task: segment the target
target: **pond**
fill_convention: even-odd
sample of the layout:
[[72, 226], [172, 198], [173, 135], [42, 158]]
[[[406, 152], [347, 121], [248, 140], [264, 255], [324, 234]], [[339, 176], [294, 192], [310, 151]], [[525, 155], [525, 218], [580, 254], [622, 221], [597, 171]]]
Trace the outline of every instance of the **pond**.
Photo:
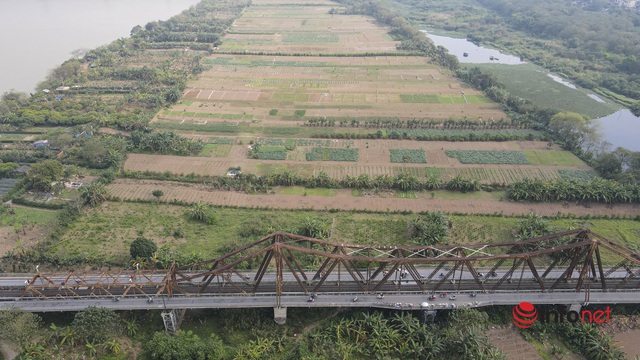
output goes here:
[[463, 38], [453, 38], [445, 36], [436, 35], [423, 31], [434, 43], [435, 45], [444, 47], [448, 50], [450, 54], [455, 55], [461, 63], [494, 63], [512, 65], [523, 64], [526, 63], [516, 56], [505, 54], [498, 50], [486, 48], [475, 44]]
[[640, 118], [632, 114], [630, 110], [626, 109], [622, 109], [608, 116], [598, 119], [603, 136], [606, 141], [612, 144], [612, 150], [618, 147], [622, 147], [634, 151], [640, 151]]
[[[436, 35], [423, 31], [435, 44], [446, 48], [450, 54], [455, 55], [461, 63], [488, 63], [512, 65], [523, 64], [525, 63], [518, 57], [501, 53], [497, 50], [491, 49], [476, 45], [465, 39]], [[633, 151], [640, 151], [640, 118], [633, 115], [629, 109], [621, 109], [609, 115], [595, 120], [599, 123], [604, 140], [612, 144], [612, 149], [619, 147], [623, 147]], [[546, 74], [549, 78], [570, 88], [579, 91], [576, 86], [557, 75], [551, 74]], [[606, 103], [603, 99], [594, 94], [585, 94], [590, 98], [600, 103]], [[467, 52], [467, 56], [463, 55]], [[493, 56], [493, 60], [489, 59]]]

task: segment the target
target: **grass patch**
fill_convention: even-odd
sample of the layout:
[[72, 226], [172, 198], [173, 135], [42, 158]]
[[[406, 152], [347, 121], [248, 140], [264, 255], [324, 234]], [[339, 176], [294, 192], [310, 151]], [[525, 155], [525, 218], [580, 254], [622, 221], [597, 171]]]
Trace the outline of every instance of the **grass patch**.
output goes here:
[[231, 144], [206, 144], [197, 156], [206, 157], [228, 157], [230, 153], [232, 146]]
[[424, 149], [390, 149], [390, 161], [393, 163], [427, 163], [426, 155]]
[[400, 198], [409, 199], [417, 199], [418, 197], [416, 193], [415, 192], [407, 191], [397, 191], [396, 193], [396, 197]]
[[457, 158], [462, 164], [515, 164], [522, 165], [529, 164], [529, 161], [522, 151], [507, 151], [501, 150], [497, 151], [477, 150], [446, 150], [445, 152], [448, 157]]
[[[320, 217], [331, 222], [333, 226], [330, 240], [335, 242], [376, 245], [408, 244], [406, 237], [406, 224], [416, 215], [384, 214], [368, 214], [349, 212], [328, 212], [215, 208], [216, 222], [212, 225], [190, 221], [184, 215], [187, 207], [153, 203], [147, 204], [107, 202], [104, 206], [85, 210], [78, 220], [72, 223], [60, 241], [52, 245], [49, 253], [60, 258], [79, 257], [102, 259], [114, 259], [128, 263], [130, 242], [141, 232], [159, 245], [169, 244], [178, 252], [185, 254], [194, 252], [204, 259], [214, 257], [253, 241], [272, 229], [294, 232], [301, 227], [306, 217]], [[521, 218], [451, 215], [452, 225], [450, 243], [462, 244], [513, 241], [513, 229]], [[637, 251], [640, 246], [640, 222], [629, 220], [577, 220], [562, 219], [549, 221], [555, 231], [563, 231], [570, 228], [587, 227], [613, 241]], [[172, 235], [176, 228], [181, 228], [184, 237], [176, 239]], [[311, 189], [297, 188], [296, 192], [323, 191], [327, 189]], [[619, 262], [611, 256], [604, 254], [606, 263]], [[251, 234], [247, 235], [247, 227], [251, 227]]]
[[310, 152], [306, 154], [306, 161], [339, 161], [358, 162], [358, 149], [354, 149], [330, 148], [321, 148], [313, 148]]
[[484, 191], [478, 191], [466, 193], [462, 193], [457, 191], [436, 190], [432, 191], [426, 192], [426, 197], [433, 199], [441, 199], [464, 200], [501, 200], [506, 198], [506, 191], [494, 191], [490, 192]]
[[524, 150], [523, 152], [531, 165], [545, 165], [568, 166], [583, 166], [587, 165], [583, 161], [573, 154], [567, 151], [551, 150]]
[[288, 195], [317, 196], [334, 196], [338, 193], [335, 189], [317, 188], [292, 187], [280, 187], [273, 190], [278, 194]]
[[57, 217], [57, 211], [45, 210], [20, 207], [13, 207], [15, 215], [9, 215], [8, 212], [0, 213], [0, 227], [20, 227], [27, 224], [40, 225], [48, 225]]
[[620, 106], [614, 103], [600, 103], [586, 95], [594, 92], [580, 88], [575, 90], [559, 83], [547, 76], [548, 71], [541, 67], [528, 63], [515, 66], [494, 64], [473, 64], [481, 69], [493, 73], [511, 94], [530, 100], [537, 105], [564, 111], [576, 112], [594, 118], [606, 116], [618, 110]]
[[439, 103], [441, 102], [438, 96], [437, 95], [415, 94], [400, 94], [400, 96], [401, 102], [406, 103]]
[[282, 42], [289, 43], [306, 43], [304, 44], [313, 43], [323, 43], [338, 42], [340, 37], [336, 34], [314, 33], [305, 33], [291, 33], [285, 34], [282, 38]]
[[589, 181], [597, 177], [597, 173], [592, 170], [585, 170], [563, 169], [558, 169], [558, 172], [561, 178], [568, 179], [573, 179], [581, 181]]

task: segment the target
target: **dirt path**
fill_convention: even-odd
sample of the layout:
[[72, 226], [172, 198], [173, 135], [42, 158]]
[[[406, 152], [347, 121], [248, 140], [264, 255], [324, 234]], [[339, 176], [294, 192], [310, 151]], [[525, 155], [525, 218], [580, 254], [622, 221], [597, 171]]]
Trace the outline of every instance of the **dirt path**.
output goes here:
[[538, 360], [542, 358], [537, 352], [533, 345], [529, 343], [516, 331], [511, 327], [497, 327], [489, 330], [487, 333], [491, 343], [498, 348], [511, 360]]
[[158, 189], [164, 190], [163, 201], [177, 200], [189, 202], [201, 201], [216, 205], [246, 207], [268, 207], [278, 209], [312, 209], [319, 210], [332, 209], [347, 210], [396, 211], [410, 210], [415, 212], [428, 211], [456, 212], [474, 214], [485, 214], [502, 213], [506, 215], [521, 215], [533, 212], [545, 216], [552, 216], [561, 213], [569, 213], [577, 215], [605, 215], [614, 214], [632, 216], [640, 214], [640, 207], [636, 205], [618, 205], [610, 208], [602, 204], [593, 204], [588, 207], [573, 204], [565, 205], [554, 203], [522, 203], [494, 200], [415, 199], [372, 197], [354, 197], [349, 190], [338, 190], [336, 196], [314, 196], [263, 194], [252, 195], [233, 191], [208, 190], [203, 184], [189, 184], [173, 182], [148, 180], [118, 179], [108, 186], [113, 195], [125, 199], [146, 199], [153, 200], [152, 191]]

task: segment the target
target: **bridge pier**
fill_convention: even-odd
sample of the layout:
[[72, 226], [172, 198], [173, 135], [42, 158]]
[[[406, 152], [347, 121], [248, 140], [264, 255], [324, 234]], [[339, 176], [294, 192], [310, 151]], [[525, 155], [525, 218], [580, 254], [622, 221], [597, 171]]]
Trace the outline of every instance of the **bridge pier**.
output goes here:
[[161, 314], [165, 328], [165, 332], [174, 333], [178, 331], [185, 314], [186, 309], [174, 309], [167, 311], [163, 311]]
[[580, 313], [582, 306], [581, 304], [571, 304], [567, 306], [569, 312], [570, 311], [574, 311], [578, 313]]
[[285, 324], [287, 316], [287, 308], [285, 307], [274, 307], [274, 320], [277, 324], [281, 325]]
[[432, 323], [436, 320], [435, 319], [437, 312], [436, 310], [422, 310], [422, 319], [424, 324], [428, 323]]

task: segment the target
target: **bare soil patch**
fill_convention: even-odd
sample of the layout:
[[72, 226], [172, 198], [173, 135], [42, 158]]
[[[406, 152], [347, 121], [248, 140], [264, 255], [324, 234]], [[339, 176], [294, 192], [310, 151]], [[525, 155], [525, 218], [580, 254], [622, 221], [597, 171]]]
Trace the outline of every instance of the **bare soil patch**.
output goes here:
[[533, 345], [528, 342], [511, 326], [497, 327], [493, 327], [487, 333], [491, 343], [502, 351], [511, 360], [538, 360], [542, 358], [537, 352]]

